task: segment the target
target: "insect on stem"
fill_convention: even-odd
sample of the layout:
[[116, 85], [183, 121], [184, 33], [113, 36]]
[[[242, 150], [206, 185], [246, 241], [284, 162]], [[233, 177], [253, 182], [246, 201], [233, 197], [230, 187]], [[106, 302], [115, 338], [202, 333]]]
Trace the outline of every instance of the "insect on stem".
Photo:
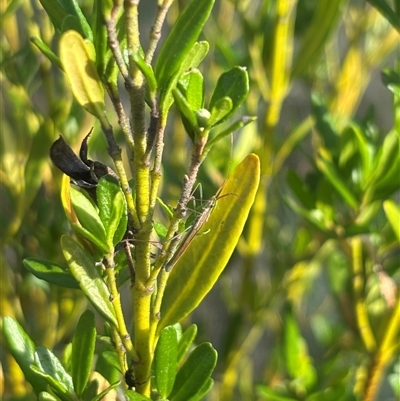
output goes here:
[[192, 225], [183, 240], [181, 241], [172, 257], [167, 263], [165, 268], [166, 272], [170, 272], [174, 266], [186, 250], [189, 245], [209, 218], [214, 207], [219, 199], [232, 194], [225, 194], [218, 198], [218, 196], [222, 188], [220, 188], [216, 194], [207, 201], [203, 209], [194, 221]]

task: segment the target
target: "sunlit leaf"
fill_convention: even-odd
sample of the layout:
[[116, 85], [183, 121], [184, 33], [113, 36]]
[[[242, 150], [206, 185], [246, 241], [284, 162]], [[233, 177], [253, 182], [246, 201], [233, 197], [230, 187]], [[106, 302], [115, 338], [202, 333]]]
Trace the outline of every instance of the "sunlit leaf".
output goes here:
[[167, 326], [178, 322], [190, 313], [201, 301], [213, 286], [226, 265], [233, 251], [240, 236], [254, 199], [259, 182], [259, 158], [252, 153], [244, 159], [237, 167], [222, 189], [215, 208], [202, 231], [208, 233], [195, 237], [173, 269], [169, 278], [163, 300], [161, 318], [158, 327], [158, 331]]

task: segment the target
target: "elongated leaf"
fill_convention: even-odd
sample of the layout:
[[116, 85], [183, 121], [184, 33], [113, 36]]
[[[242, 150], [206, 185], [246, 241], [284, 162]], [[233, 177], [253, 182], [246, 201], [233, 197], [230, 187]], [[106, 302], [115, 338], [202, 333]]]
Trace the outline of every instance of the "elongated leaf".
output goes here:
[[91, 200], [88, 198], [81, 192], [73, 188], [71, 188], [70, 192], [71, 200], [74, 210], [83, 228], [87, 230], [100, 241], [107, 244], [106, 236], [105, 228], [101, 219], [96, 209]]
[[331, 159], [330, 153], [325, 149], [321, 147], [319, 156], [316, 162], [319, 169], [336, 189], [338, 192], [348, 205], [354, 209], [357, 209], [360, 203], [350, 189], [342, 179], [339, 174], [336, 168]]
[[212, 114], [221, 114], [221, 111], [218, 112], [219, 109], [226, 110], [226, 104], [222, 109], [222, 104], [227, 103], [221, 101], [228, 96], [232, 102], [232, 106], [229, 112], [225, 115], [223, 119], [218, 120], [218, 124], [228, 119], [233, 114], [246, 98], [249, 92], [249, 78], [245, 67], [237, 66], [222, 74], [219, 78], [210, 101], [209, 109]]
[[296, 380], [296, 384], [301, 392], [306, 389], [310, 389], [315, 383], [317, 377], [315, 369], [311, 362], [308, 352], [306, 342], [302, 337], [300, 331], [292, 314], [288, 313], [285, 320], [284, 347], [285, 362], [287, 371], [291, 377], [291, 378]]
[[185, 58], [192, 48], [201, 33], [202, 29], [210, 14], [215, 0], [192, 0], [181, 14], [175, 23], [164, 44], [161, 49], [160, 54], [157, 60], [155, 71], [159, 89], [163, 87], [178, 73]]
[[393, 201], [391, 200], [387, 200], [383, 202], [383, 206], [385, 213], [398, 241], [400, 241], [400, 210], [399, 206]]
[[38, 400], [41, 401], [58, 401], [58, 398], [47, 392], [41, 392], [38, 397]]
[[172, 326], [168, 326], [162, 330], [156, 347], [154, 363], [155, 381], [158, 392], [162, 398], [167, 398], [171, 392], [174, 384], [177, 368], [178, 338], [177, 330]]
[[47, 381], [42, 376], [37, 374], [34, 370], [31, 369], [31, 365], [35, 364], [35, 345], [31, 339], [18, 322], [11, 317], [6, 316], [2, 319], [4, 337], [11, 354], [17, 362], [23, 372], [26, 379], [32, 386], [35, 392], [38, 393], [47, 389]]
[[297, 398], [293, 398], [284, 396], [277, 394], [277, 392], [270, 388], [266, 386], [258, 386], [257, 389], [257, 394], [261, 396], [262, 397], [264, 397], [263, 400], [270, 401], [297, 401]]
[[180, 364], [186, 355], [186, 354], [193, 343], [194, 340], [197, 334], [197, 325], [193, 324], [187, 328], [183, 334], [179, 342], [178, 347], [178, 364]]
[[67, 16], [68, 14], [66, 10], [62, 7], [58, 1], [50, 0], [40, 0], [41, 5], [42, 5], [45, 10], [51, 21], [54, 25], [57, 31], [58, 30], [61, 34], [62, 30], [62, 27], [63, 21]]
[[60, 40], [60, 58], [65, 72], [68, 77], [72, 91], [79, 104], [80, 104], [90, 113], [97, 117], [105, 127], [109, 126], [105, 113], [104, 94], [104, 90], [97, 72], [95, 61], [95, 51], [92, 43], [84, 40], [80, 34], [75, 31], [71, 30], [63, 34]]
[[35, 37], [31, 37], [30, 40], [42, 53], [44, 55], [56, 66], [60, 69], [62, 70], [63, 68], [60, 60], [44, 42], [39, 38]]
[[189, 356], [177, 374], [175, 384], [173, 390], [169, 399], [172, 401], [186, 401], [198, 393], [208, 381], [215, 367], [217, 360], [217, 353], [210, 343], [203, 343], [197, 347]]
[[200, 71], [196, 68], [192, 68], [187, 72], [180, 77], [178, 86], [180, 90], [185, 97], [189, 104], [191, 109], [195, 111], [203, 107], [204, 101], [204, 80], [203, 76]]
[[89, 241], [97, 247], [100, 253], [99, 255], [97, 254], [95, 255], [100, 257], [110, 251], [109, 247], [105, 244], [105, 242], [99, 240], [97, 236], [93, 235], [92, 233], [81, 226], [77, 224], [73, 223], [72, 222], [71, 227], [81, 242], [82, 244], [85, 239]]
[[23, 260], [24, 266], [38, 278], [53, 284], [68, 288], [79, 289], [79, 284], [76, 280], [70, 273], [66, 267], [48, 261], [32, 258], [27, 258]]
[[120, 385], [121, 381], [117, 381], [109, 386], [101, 392], [95, 397], [90, 401], [99, 401], [103, 400], [108, 393], [112, 390], [117, 388]]
[[226, 265], [234, 249], [241, 234], [258, 187], [260, 170], [259, 160], [256, 155], [250, 153], [236, 168], [222, 189], [216, 206], [202, 231], [208, 233], [195, 237], [175, 266], [168, 281], [162, 304], [161, 315], [158, 331], [167, 326], [178, 322], [188, 315], [201, 301], [213, 286]]
[[137, 65], [145, 77], [149, 89], [151, 99], [152, 98], [154, 97], [157, 90], [157, 81], [153, 70], [151, 65], [146, 63], [144, 59], [139, 54], [135, 54], [137, 55], [134, 55], [134, 60]]
[[323, 140], [325, 146], [335, 158], [337, 156], [340, 150], [339, 145], [340, 139], [334, 123], [333, 118], [328, 111], [325, 105], [324, 100], [320, 96], [316, 94], [312, 94], [311, 100], [313, 113], [315, 118], [316, 127], [320, 135]]
[[211, 115], [207, 123], [207, 127], [211, 127], [223, 121], [226, 117], [231, 111], [233, 107], [233, 103], [231, 98], [227, 96], [218, 100], [214, 105], [211, 111]]
[[87, 309], [81, 316], [78, 322], [72, 344], [71, 365], [72, 378], [75, 391], [79, 397], [81, 396], [89, 379], [91, 371], [96, 339], [96, 331], [94, 313]]
[[191, 106], [185, 97], [178, 89], [174, 89], [173, 94], [175, 102], [183, 118], [184, 123], [187, 131], [189, 135], [193, 140], [195, 134], [201, 133], [196, 116], [195, 110], [192, 110]]
[[332, 1], [320, 1], [316, 2], [316, 10], [313, 18], [309, 24], [307, 30], [301, 39], [300, 48], [296, 59], [293, 66], [293, 75], [297, 76], [305, 72], [318, 56], [324, 48], [326, 42], [340, 15], [341, 5], [344, 0], [336, 0]]
[[199, 401], [203, 400], [203, 398], [211, 389], [213, 387], [214, 381], [212, 378], [209, 378], [201, 388], [194, 396], [190, 397], [187, 401]]
[[126, 231], [128, 218], [127, 217], [127, 208], [125, 198], [118, 181], [114, 177], [107, 175], [101, 178], [96, 190], [97, 198], [97, 203], [99, 207], [99, 216], [106, 231], [107, 236], [106, 243], [111, 247], [117, 244], [123, 237]]
[[98, 312], [109, 322], [116, 326], [117, 324], [113, 306], [110, 300], [110, 294], [106, 285], [95, 267], [95, 263], [91, 256], [73, 239], [67, 235], [61, 237], [61, 243], [64, 256], [72, 273], [78, 282], [82, 290]]
[[36, 365], [41, 371], [50, 376], [57, 381], [58, 385], [56, 386], [61, 393], [66, 394], [73, 394], [73, 384], [71, 376], [67, 373], [59, 360], [52, 352], [52, 351], [44, 347], [40, 346], [36, 348], [35, 357]]
[[193, 68], [196, 68], [204, 58], [208, 52], [209, 48], [209, 43], [204, 41], [202, 42], [196, 42], [192, 48], [186, 56], [179, 70], [175, 75], [168, 83], [165, 89], [162, 90], [160, 102], [160, 108], [161, 112], [165, 115], [173, 103], [173, 99], [172, 90], [175, 89], [178, 80], [183, 72], [188, 71]]
[[[68, 16], [74, 17], [78, 21], [76, 29], [84, 38], [93, 41], [93, 34], [89, 24], [82, 12], [76, 0], [59, 0], [59, 2], [68, 14]], [[64, 20], [63, 23], [64, 26]], [[65, 32], [65, 30], [62, 31]]]
[[152, 401], [151, 399], [136, 392], [132, 390], [126, 390], [124, 394], [127, 400], [130, 401]]
[[110, 383], [115, 383], [121, 376], [121, 368], [119, 361], [118, 356], [113, 346], [107, 345], [97, 358], [96, 363], [95, 371], [99, 373]]
[[45, 372], [41, 369], [35, 365], [31, 365], [31, 369], [39, 376], [45, 380], [51, 389], [54, 394], [56, 395], [59, 400], [64, 401], [74, 401], [75, 397], [75, 395], [69, 393], [65, 386], [50, 374]]
[[383, 0], [367, 0], [370, 4], [374, 6], [390, 23], [400, 34], [400, 19], [398, 14], [396, 15], [395, 11], [390, 7], [387, 1]]

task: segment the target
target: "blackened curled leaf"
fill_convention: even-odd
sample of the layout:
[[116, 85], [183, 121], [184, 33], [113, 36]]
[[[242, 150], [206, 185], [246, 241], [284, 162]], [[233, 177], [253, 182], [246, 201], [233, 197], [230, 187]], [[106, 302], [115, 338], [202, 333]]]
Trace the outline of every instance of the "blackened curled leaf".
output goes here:
[[89, 160], [87, 156], [88, 150], [88, 139], [92, 131], [84, 138], [81, 145], [78, 157], [67, 143], [61, 135], [52, 145], [50, 151], [50, 157], [55, 166], [71, 178], [74, 184], [80, 187], [88, 189], [96, 187], [100, 178], [107, 174], [117, 177], [113, 170], [101, 162]]

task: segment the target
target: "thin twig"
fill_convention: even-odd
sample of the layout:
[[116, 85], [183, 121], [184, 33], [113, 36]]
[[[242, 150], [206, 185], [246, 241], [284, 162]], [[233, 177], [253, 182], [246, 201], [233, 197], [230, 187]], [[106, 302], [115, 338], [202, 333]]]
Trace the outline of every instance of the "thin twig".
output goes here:
[[162, 28], [165, 20], [166, 15], [168, 11], [174, 0], [164, 0], [160, 5], [159, 3], [156, 19], [154, 24], [151, 29], [150, 35], [149, 46], [145, 56], [146, 63], [150, 64], [152, 60], [161, 35]]

